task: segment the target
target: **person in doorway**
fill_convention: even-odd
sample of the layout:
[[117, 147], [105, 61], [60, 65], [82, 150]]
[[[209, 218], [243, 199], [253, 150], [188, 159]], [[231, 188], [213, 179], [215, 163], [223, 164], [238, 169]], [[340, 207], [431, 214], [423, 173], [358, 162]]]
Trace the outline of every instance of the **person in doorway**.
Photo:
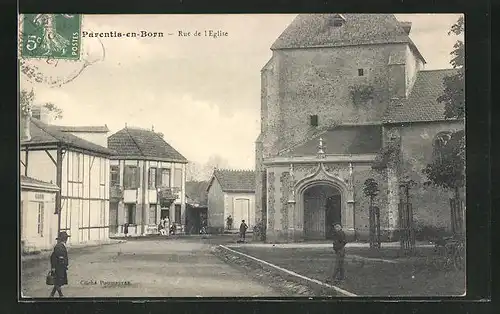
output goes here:
[[159, 223], [158, 226], [158, 231], [160, 234], [161, 235], [166, 235], [166, 232], [164, 222], [164, 218], [162, 218]]
[[69, 261], [67, 252], [66, 243], [69, 236], [65, 231], [59, 233], [57, 239], [56, 237], [57, 242], [52, 253], [50, 257], [51, 271], [53, 275], [54, 279], [54, 285], [49, 297], [54, 297], [55, 293], [58, 293], [59, 297], [63, 297], [61, 287], [68, 284], [67, 275], [67, 270], [69, 265]]
[[245, 242], [246, 234], [246, 232], [248, 228], [248, 226], [245, 222], [245, 220], [242, 220], [242, 223], [240, 225], [240, 230], [239, 228], [240, 236], [240, 240], [241, 242]]
[[333, 280], [333, 282], [339, 282], [345, 279], [344, 267], [345, 253], [345, 246], [347, 242], [345, 234], [340, 224], [334, 224], [334, 229], [332, 237], [333, 239], [333, 249], [336, 255], [333, 274], [332, 274], [331, 278], [328, 278], [327, 281]]
[[124, 233], [125, 237], [128, 237], [128, 233], [129, 223], [125, 223], [124, 226]]
[[231, 215], [229, 215], [226, 220], [227, 228], [228, 231], [232, 230], [233, 224], [233, 219]]

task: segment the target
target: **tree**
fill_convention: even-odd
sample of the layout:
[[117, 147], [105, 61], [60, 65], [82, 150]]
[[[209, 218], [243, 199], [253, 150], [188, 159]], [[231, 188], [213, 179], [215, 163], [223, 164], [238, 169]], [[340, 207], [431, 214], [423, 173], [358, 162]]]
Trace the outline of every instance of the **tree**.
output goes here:
[[460, 188], [464, 187], [465, 181], [465, 132], [462, 130], [450, 134], [449, 140], [448, 140], [440, 145], [435, 145], [435, 151], [433, 161], [423, 169], [423, 173], [427, 176], [428, 180], [427, 185], [431, 184], [454, 192], [454, 199], [460, 199]]
[[[463, 40], [458, 40], [455, 44], [451, 54], [453, 57], [450, 63], [457, 70], [456, 74], [445, 77], [443, 82], [445, 87], [444, 93], [438, 97], [437, 101], [445, 104], [445, 118], [456, 118], [461, 119], [465, 117], [465, 95], [464, 91], [465, 85], [465, 70], [464, 66], [465, 62], [465, 49]], [[464, 34], [464, 19], [462, 15], [458, 20], [451, 28], [448, 34], [451, 35], [453, 34], [459, 36]]]
[[[452, 230], [462, 232], [463, 230], [453, 228], [459, 222], [459, 226], [463, 220], [462, 201], [460, 197], [460, 190], [465, 186], [465, 131], [461, 130], [455, 132], [451, 132], [442, 137], [438, 137], [434, 145], [434, 154], [432, 162], [425, 167], [422, 171], [429, 178], [425, 185], [434, 185], [449, 190], [453, 191], [454, 197], [450, 201], [452, 215]], [[450, 62], [454, 69], [458, 69], [456, 73], [443, 79], [444, 91], [442, 95], [438, 97], [437, 101], [445, 104], [445, 118], [465, 119], [465, 96], [464, 92], [465, 80], [465, 71], [464, 67], [465, 59], [465, 52], [463, 40], [458, 40], [454, 46], [454, 50], [450, 53], [453, 57]], [[449, 35], [462, 35], [464, 31], [464, 19], [462, 16], [451, 28]]]
[[[465, 132], [462, 130], [450, 134], [448, 138], [440, 143], [436, 143], [434, 157], [431, 163], [424, 168], [423, 172], [429, 180], [426, 184], [432, 184], [453, 191], [455, 199], [459, 199], [460, 188], [464, 186], [465, 176]], [[443, 83], [445, 88], [443, 94], [437, 98], [438, 102], [445, 102], [445, 118], [461, 119], [465, 118], [465, 96], [464, 92], [465, 80], [465, 69], [464, 71], [465, 55], [464, 44], [462, 40], [458, 40], [454, 46], [454, 50], [450, 53], [453, 57], [450, 63], [457, 70], [456, 74], [444, 78]], [[448, 34], [462, 35], [464, 31], [464, 18], [461, 16], [453, 26]]]
[[210, 156], [208, 160], [203, 167], [202, 171], [203, 179], [204, 180], [208, 180], [212, 175], [215, 167], [216, 168], [222, 169], [226, 168], [229, 168], [229, 164], [228, 160], [224, 158], [217, 154], [215, 154]]
[[380, 247], [380, 233], [379, 214], [373, 206], [374, 198], [378, 195], [379, 191], [378, 183], [371, 177], [364, 182], [363, 193], [370, 198], [369, 218], [370, 226], [370, 247]]
[[202, 166], [197, 162], [191, 161], [189, 161], [186, 167], [186, 180], [189, 181], [203, 181], [203, 174], [202, 176], [201, 170]]
[[[28, 109], [31, 109], [31, 105], [33, 104], [35, 96], [34, 91], [32, 90], [28, 92], [27, 90], [21, 90], [20, 92], [20, 96], [19, 100], [20, 104], [20, 109], [22, 114], [26, 114], [28, 113]], [[49, 102], [42, 105], [44, 107], [49, 111], [54, 119], [55, 120], [60, 119], [63, 117], [63, 113], [62, 109], [61, 109], [54, 104], [50, 102]]]

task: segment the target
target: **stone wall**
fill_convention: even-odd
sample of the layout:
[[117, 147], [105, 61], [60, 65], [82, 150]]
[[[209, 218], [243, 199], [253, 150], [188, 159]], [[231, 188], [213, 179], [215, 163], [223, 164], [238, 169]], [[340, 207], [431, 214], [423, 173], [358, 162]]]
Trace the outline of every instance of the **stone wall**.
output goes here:
[[[416, 123], [399, 127], [401, 136], [402, 162], [402, 176], [408, 176], [417, 183], [417, 186], [411, 190], [411, 200], [414, 210], [414, 217], [416, 225], [421, 226], [428, 226], [450, 228], [450, 210], [449, 199], [452, 194], [448, 191], [432, 186], [424, 186], [428, 178], [421, 172], [432, 159], [433, 147], [434, 138], [441, 132], [446, 131], [456, 131], [464, 128], [464, 124], [459, 122], [434, 122], [432, 123]], [[465, 200], [465, 193], [461, 196]]]
[[387, 196], [388, 192], [387, 183], [387, 175], [383, 172], [379, 172], [372, 170], [370, 165], [354, 165], [354, 174], [355, 206], [355, 227], [358, 240], [364, 241], [369, 239], [369, 212], [370, 198], [363, 193], [364, 183], [367, 179], [372, 178], [378, 183], [379, 190], [379, 194], [375, 197], [373, 205], [379, 207], [380, 211], [380, 226], [382, 235], [384, 239], [388, 238], [389, 229], [388, 206], [388, 200]]
[[[402, 44], [387, 44], [389, 45], [354, 46], [331, 48], [301, 49], [288, 49], [274, 52], [278, 61], [276, 65], [279, 93], [278, 105], [280, 106], [280, 147], [284, 148], [302, 140], [310, 129], [309, 120], [309, 115], [318, 115], [319, 127], [328, 126], [339, 123], [354, 123], [379, 122], [390, 98], [389, 92], [389, 69], [388, 65], [389, 57], [395, 50], [405, 52], [407, 47]], [[350, 89], [368, 85], [373, 88], [372, 99], [359, 102], [353, 100]], [[403, 67], [403, 78], [394, 83], [400, 82], [405, 87], [404, 66]], [[358, 69], [364, 69], [364, 76], [358, 76]], [[271, 104], [268, 104], [268, 111], [271, 111]], [[274, 121], [268, 121], [269, 126]]]

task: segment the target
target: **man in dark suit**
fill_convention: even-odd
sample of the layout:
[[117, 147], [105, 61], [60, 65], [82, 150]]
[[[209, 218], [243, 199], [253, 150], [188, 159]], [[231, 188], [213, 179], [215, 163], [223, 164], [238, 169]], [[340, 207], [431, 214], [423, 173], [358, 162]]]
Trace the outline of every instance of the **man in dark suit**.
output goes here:
[[334, 224], [333, 239], [333, 249], [335, 253], [336, 257], [334, 269], [332, 276], [333, 282], [338, 282], [344, 280], [344, 268], [345, 248], [346, 242], [347, 244], [345, 233], [344, 233], [340, 224]]
[[56, 237], [57, 242], [51, 255], [50, 259], [51, 267], [51, 271], [54, 277], [54, 286], [50, 295], [50, 297], [54, 297], [56, 290], [58, 293], [59, 297], [63, 297], [61, 287], [68, 284], [67, 275], [67, 271], [69, 263], [66, 245], [67, 240], [69, 236], [65, 231], [59, 233], [57, 239]]

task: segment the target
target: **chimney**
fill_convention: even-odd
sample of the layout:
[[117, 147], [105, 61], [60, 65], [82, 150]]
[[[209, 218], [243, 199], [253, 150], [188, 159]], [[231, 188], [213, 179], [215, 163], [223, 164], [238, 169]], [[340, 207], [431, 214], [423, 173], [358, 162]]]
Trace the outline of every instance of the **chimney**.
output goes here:
[[31, 139], [30, 127], [31, 121], [31, 109], [27, 105], [26, 112], [21, 112], [20, 127], [20, 133], [21, 141], [30, 141]]
[[44, 106], [40, 105], [34, 105], [31, 110], [32, 111], [32, 115], [31, 116], [36, 119], [37, 119], [46, 124], [50, 124], [52, 119], [51, 120], [51, 115], [49, 110]]
[[391, 101], [394, 100], [401, 99], [406, 97], [406, 55], [404, 50], [395, 50], [389, 55], [388, 66], [388, 81], [389, 97]]
[[401, 24], [400, 25], [404, 30], [407, 35], [409, 35], [410, 31], [411, 31], [412, 23], [413, 22], [403, 21], [399, 23]]

